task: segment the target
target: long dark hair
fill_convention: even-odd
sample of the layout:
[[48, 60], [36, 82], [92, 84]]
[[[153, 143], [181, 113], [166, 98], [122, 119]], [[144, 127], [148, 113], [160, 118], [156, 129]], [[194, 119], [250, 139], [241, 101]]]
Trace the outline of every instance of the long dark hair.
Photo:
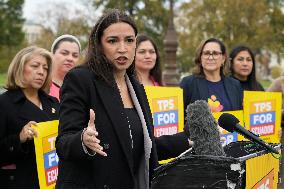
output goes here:
[[233, 68], [234, 62], [234, 60], [239, 53], [243, 51], [247, 51], [250, 54], [252, 61], [253, 64], [251, 73], [248, 75], [248, 79], [247, 80], [250, 90], [262, 90], [259, 85], [256, 79], [255, 68], [255, 58], [254, 54], [250, 48], [246, 46], [238, 46], [234, 48], [233, 48], [229, 56], [231, 64], [230, 69], [231, 72], [234, 77], [235, 72]]
[[[133, 29], [135, 33], [135, 37], [137, 34], [137, 28], [135, 22], [125, 13], [119, 10], [115, 9], [110, 9], [101, 16], [93, 28], [90, 35], [88, 49], [85, 64], [96, 74], [98, 78], [103, 80], [107, 82], [108, 84], [113, 85], [114, 85], [113, 69], [113, 65], [112, 64], [106, 57], [103, 52], [101, 41], [102, 36], [105, 29], [109, 27], [112, 24], [122, 22], [129, 24]], [[135, 67], [134, 62], [126, 71], [128, 75], [135, 75]]]
[[162, 73], [160, 61], [160, 55], [157, 46], [153, 40], [149, 37], [143, 34], [139, 34], [137, 37], [136, 42], [137, 46], [136, 44], [137, 49], [138, 47], [141, 43], [145, 41], [149, 41], [153, 46], [156, 54], [156, 60], [155, 65], [150, 71], [150, 76], [152, 76], [155, 80], [155, 81], [159, 83], [159, 85], [162, 85]]
[[221, 68], [220, 71], [220, 75], [223, 76], [227, 76], [229, 73], [229, 67], [227, 59], [226, 48], [222, 41], [218, 40], [220, 39], [213, 38], [209, 38], [208, 40], [202, 41], [197, 49], [195, 57], [195, 62], [194, 60], [195, 65], [194, 65], [192, 73], [195, 75], [203, 77], [205, 77], [202, 65], [201, 58], [202, 52], [204, 48], [204, 47], [207, 43], [212, 42], [219, 44], [222, 54], [222, 55], [226, 57], [224, 64]]

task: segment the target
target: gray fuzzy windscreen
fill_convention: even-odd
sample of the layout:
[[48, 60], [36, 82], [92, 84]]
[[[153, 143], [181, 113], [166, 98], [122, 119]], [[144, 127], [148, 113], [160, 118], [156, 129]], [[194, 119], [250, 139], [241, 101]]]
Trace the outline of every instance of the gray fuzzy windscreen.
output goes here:
[[225, 156], [225, 154], [220, 141], [220, 135], [217, 123], [211, 112], [211, 111], [206, 101], [202, 100], [198, 100], [193, 103], [188, 105], [186, 112], [186, 126], [184, 127], [188, 127], [188, 130], [190, 135], [190, 139], [194, 142], [193, 146], [194, 152], [195, 150], [196, 155], [206, 155], [221, 156]]

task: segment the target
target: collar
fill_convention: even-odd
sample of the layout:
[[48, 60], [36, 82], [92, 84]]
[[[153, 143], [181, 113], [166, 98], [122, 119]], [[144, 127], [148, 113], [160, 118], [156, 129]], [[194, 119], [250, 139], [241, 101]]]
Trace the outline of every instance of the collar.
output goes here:
[[[8, 92], [11, 97], [12, 97], [13, 101], [13, 102], [17, 103], [24, 100], [28, 100], [27, 99], [25, 95], [22, 90], [23, 89], [12, 89], [14, 90], [9, 90]], [[51, 99], [51, 97], [47, 95], [44, 91], [40, 90], [39, 89], [38, 94], [40, 99], [44, 98]]]
[[58, 88], [60, 89], [61, 88], [58, 84], [53, 81], [52, 80], [52, 84]]

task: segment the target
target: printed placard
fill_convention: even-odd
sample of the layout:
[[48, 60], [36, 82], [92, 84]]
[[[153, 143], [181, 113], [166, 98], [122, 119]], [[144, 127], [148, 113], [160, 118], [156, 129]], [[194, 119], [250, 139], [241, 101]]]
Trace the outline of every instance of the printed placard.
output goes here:
[[[236, 132], [233, 132], [231, 133], [220, 127], [219, 128], [221, 132], [221, 142], [222, 146], [228, 145], [229, 143], [238, 141], [243, 140], [243, 137]], [[232, 111], [220, 112], [216, 112], [212, 113], [214, 118], [215, 118], [217, 123], [220, 116], [224, 113], [228, 113], [234, 115], [239, 120], [241, 125], [243, 125], [243, 111], [241, 110], [237, 110], [239, 111]]]
[[58, 163], [59, 159], [56, 153], [55, 145], [55, 141], [57, 136], [58, 130], [58, 120], [53, 120], [55, 121], [42, 122], [37, 124], [37, 126], [33, 126], [33, 127], [37, 132], [38, 135], [34, 140], [36, 156], [38, 174], [40, 187], [42, 189], [54, 189], [57, 178], [58, 172]]
[[272, 170], [257, 183], [256, 184], [253, 188], [252, 186], [252, 189], [273, 189], [274, 175], [274, 170]]
[[276, 189], [277, 187], [278, 182], [279, 164], [279, 158], [275, 158], [270, 152], [269, 154], [265, 154], [249, 159], [245, 161], [246, 165], [246, 188], [257, 189]]
[[145, 89], [150, 107], [152, 112], [154, 128], [154, 135], [157, 137], [164, 135], [172, 135], [177, 133], [183, 130], [184, 122], [183, 99], [183, 95], [182, 90], [178, 87], [158, 87], [147, 86]]
[[275, 134], [275, 122], [276, 118], [275, 114], [276, 110], [275, 104], [275, 100], [269, 100], [265, 101], [255, 102], [250, 102], [250, 123], [251, 131], [259, 135], [271, 135]]
[[252, 132], [258, 135], [267, 142], [276, 143], [280, 143], [280, 131], [282, 111], [282, 93], [278, 92], [271, 92], [249, 91], [244, 91], [244, 113], [245, 127]]

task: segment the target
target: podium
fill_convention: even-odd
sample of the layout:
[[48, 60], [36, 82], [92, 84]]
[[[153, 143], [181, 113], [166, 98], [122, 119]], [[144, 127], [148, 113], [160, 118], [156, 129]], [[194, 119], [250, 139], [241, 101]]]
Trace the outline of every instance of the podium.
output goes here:
[[[220, 189], [242, 189], [277, 188], [279, 167], [279, 160], [277, 156], [266, 151], [263, 147], [251, 142], [242, 141], [232, 143], [223, 148], [227, 156], [226, 157], [214, 156], [205, 156], [195, 155], [192, 151], [185, 154], [168, 163], [161, 166], [156, 169], [152, 183], [151, 189], [200, 189], [204, 188], [211, 189], [217, 188]], [[272, 146], [277, 150], [280, 150], [280, 144]]]

